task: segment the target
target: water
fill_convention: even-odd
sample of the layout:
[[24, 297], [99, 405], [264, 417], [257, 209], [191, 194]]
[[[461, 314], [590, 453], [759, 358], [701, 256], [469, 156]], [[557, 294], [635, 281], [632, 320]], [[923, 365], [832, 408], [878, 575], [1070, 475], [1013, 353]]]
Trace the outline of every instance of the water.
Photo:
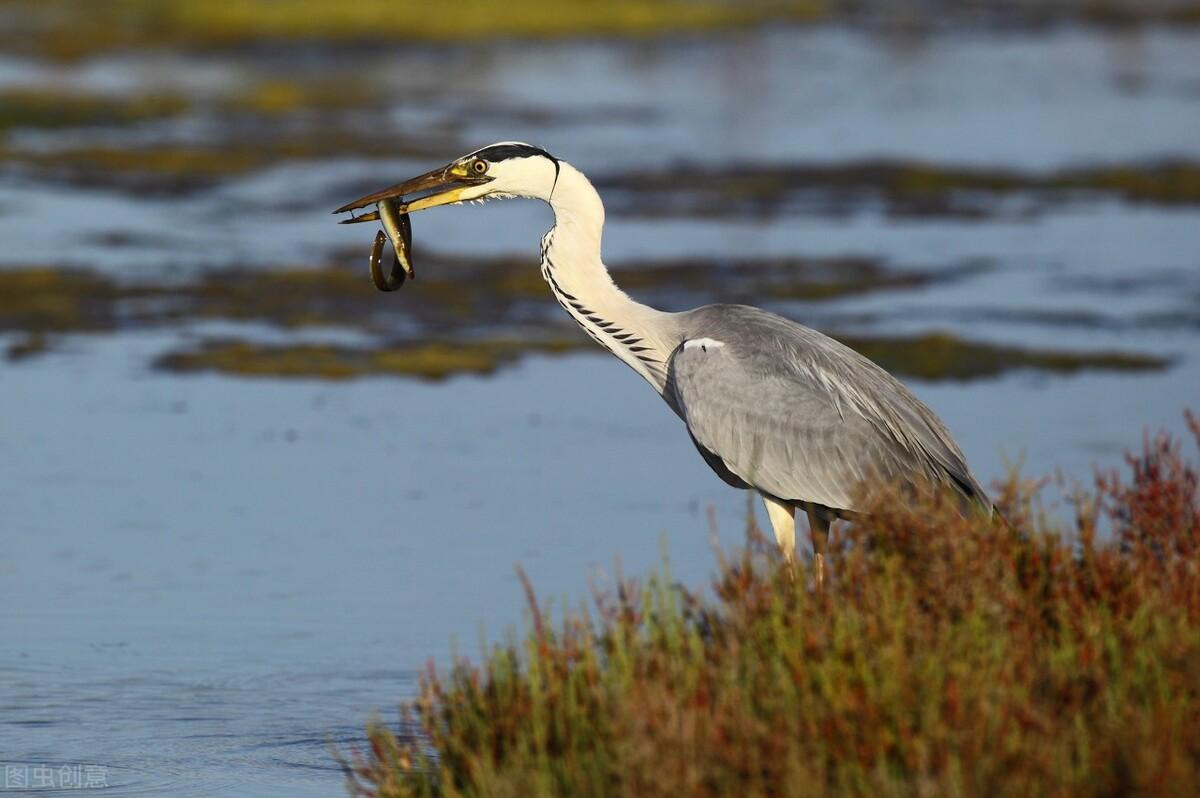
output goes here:
[[[575, 603], [619, 561], [627, 573], [643, 573], [667, 552], [679, 579], [696, 585], [711, 569], [705, 508], [714, 507], [725, 544], [738, 542], [746, 504], [704, 467], [675, 418], [632, 372], [604, 354], [527, 360], [490, 378], [458, 377], [438, 385], [386, 378], [337, 383], [173, 376], [149, 370], [152, 358], [203, 328], [72, 336], [47, 356], [0, 365], [0, 634], [0, 762], [100, 765], [113, 794], [293, 796], [337, 794], [340, 777], [326, 744], [354, 745], [373, 710], [391, 720], [429, 658], [440, 664], [521, 620], [522, 596], [512, 565], [522, 563], [544, 598]], [[839, 29], [779, 30], [652, 44], [522, 44], [443, 52], [434, 71], [427, 50], [379, 57], [441, 100], [397, 97], [395, 123], [437, 129], [454, 122], [463, 140], [531, 139], [595, 173], [676, 161], [735, 162], [888, 156], [1030, 168], [1200, 154], [1200, 35], [1158, 32], [1129, 37], [1071, 30], [1040, 35], [957, 34], [899, 43]], [[1200, 209], [1139, 206], [1106, 200], [1066, 204], [1031, 217], [895, 219], [868, 208], [844, 217], [787, 214], [766, 220], [610, 219], [605, 247], [610, 260], [712, 254], [874, 255], [894, 266], [935, 268], [978, 259], [988, 267], [966, 280], [780, 308], [817, 327], [895, 333], [942, 329], [1009, 344], [1128, 350], [1170, 356], [1174, 366], [1161, 373], [1054, 376], [1020, 373], [968, 383], [909, 383], [945, 419], [985, 483], [1019, 460], [1033, 476], [1055, 470], [1086, 482], [1094, 464], [1113, 467], [1148, 427], [1181, 430], [1181, 410], [1200, 395]], [[340, 158], [278, 165], [208, 190], [170, 199], [48, 183], [14, 172], [0, 187], [2, 267], [47, 263], [87, 266], [120, 277], [182, 277], [231, 264], [253, 268], [314, 261], [338, 247], [365, 245], [361, 231], [333, 227], [327, 212], [347, 181], [370, 175], [400, 178], [430, 164]], [[418, 239], [467, 255], [498, 249], [534, 256], [549, 219], [545, 208], [511, 203], [428, 212], [418, 220]], [[203, 93], [241, 73], [211, 60], [142, 62], [127, 57], [67, 68], [0, 62], [0, 80], [14, 84], [43, 78], [118, 91], [153, 81]], [[94, 243], [115, 231], [135, 242], [119, 246]], [[420, 301], [419, 284], [395, 302]]]

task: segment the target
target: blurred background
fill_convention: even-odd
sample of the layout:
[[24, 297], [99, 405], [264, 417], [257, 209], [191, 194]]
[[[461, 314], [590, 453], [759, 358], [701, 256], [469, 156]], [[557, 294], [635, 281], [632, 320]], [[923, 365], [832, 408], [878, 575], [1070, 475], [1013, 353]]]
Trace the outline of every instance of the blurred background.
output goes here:
[[[468, 2], [249, 0], [243, 2], [0, 0], [0, 699], [0, 761], [24, 766], [96, 764], [116, 794], [329, 796], [342, 788], [325, 741], [353, 746], [373, 709], [390, 721], [428, 658], [445, 667], [454, 648], [469, 655], [522, 618], [516, 562], [554, 605], [573, 604], [620, 566], [637, 575], [669, 555], [677, 578], [697, 586], [713, 566], [705, 510], [713, 507], [724, 544], [740, 540], [748, 502], [709, 473], [674, 416], [634, 373], [593, 345], [554, 304], [537, 271], [538, 240], [553, 221], [547, 207], [517, 202], [429, 211], [414, 218], [417, 281], [388, 296], [373, 289], [366, 271], [370, 226], [337, 227], [334, 206], [498, 140], [527, 140], [578, 166], [595, 181], [609, 209], [603, 253], [618, 282], [640, 299], [673, 310], [721, 300], [757, 303], [844, 339], [902, 377], [949, 425], [985, 484], [1018, 465], [1026, 477], [1088, 482], [1094, 467], [1113, 468], [1148, 428], [1177, 430], [1200, 385], [1200, 4], [1127, 0], [767, 2], [657, 0]], [[1051, 488], [1047, 511], [1070, 514]]]

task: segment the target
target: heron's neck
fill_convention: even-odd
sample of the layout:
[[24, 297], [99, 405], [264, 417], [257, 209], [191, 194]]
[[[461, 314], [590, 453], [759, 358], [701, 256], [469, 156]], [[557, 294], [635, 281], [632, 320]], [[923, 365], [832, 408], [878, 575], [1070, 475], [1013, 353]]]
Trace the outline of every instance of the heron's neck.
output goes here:
[[666, 379], [666, 360], [677, 344], [673, 316], [634, 301], [615, 285], [601, 260], [601, 240], [604, 221], [604, 210], [599, 195], [583, 174], [567, 163], [561, 161], [559, 175], [549, 202], [555, 214], [556, 224], [542, 239], [542, 273], [559, 303], [590, 336], [640, 374], [661, 393]]

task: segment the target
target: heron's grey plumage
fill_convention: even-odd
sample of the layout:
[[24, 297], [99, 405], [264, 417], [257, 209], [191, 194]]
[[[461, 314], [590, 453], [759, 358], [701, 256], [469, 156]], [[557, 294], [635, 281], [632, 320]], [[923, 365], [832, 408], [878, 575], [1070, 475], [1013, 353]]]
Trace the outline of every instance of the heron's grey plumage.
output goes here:
[[[990, 508], [986, 495], [968, 469], [963, 454], [938, 418], [896, 379], [867, 358], [823, 334], [761, 309], [737, 305], [710, 305], [675, 316], [684, 340], [670, 356], [663, 396], [685, 422], [700, 451], [720, 475], [723, 469], [744, 483], [784, 501], [853, 512], [860, 510], [858, 488], [866, 479], [945, 484]], [[709, 344], [686, 345], [707, 339]]]
[[342, 211], [415, 192], [421, 195], [403, 205], [406, 211], [495, 197], [531, 197], [550, 203], [556, 223], [542, 240], [542, 273], [554, 297], [587, 334], [636, 371], [662, 395], [683, 421], [706, 462], [730, 485], [760, 491], [782, 550], [792, 558], [796, 509], [807, 514], [820, 578], [829, 523], [839, 515], [862, 511], [860, 487], [880, 481], [947, 485], [990, 511], [991, 506], [944, 424], [896, 379], [864, 357], [827, 336], [772, 313], [741, 305], [712, 305], [681, 313], [666, 313], [634, 301], [614, 284], [600, 257], [605, 212], [598, 193], [581, 172], [539, 148], [518, 142], [499, 142], [431, 172], [343, 206]]

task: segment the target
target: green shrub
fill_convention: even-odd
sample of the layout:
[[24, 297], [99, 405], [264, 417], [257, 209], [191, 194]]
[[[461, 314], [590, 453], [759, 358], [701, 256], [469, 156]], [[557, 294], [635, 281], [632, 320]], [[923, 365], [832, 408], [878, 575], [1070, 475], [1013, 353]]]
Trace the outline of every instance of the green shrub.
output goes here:
[[[418, 699], [404, 708], [400, 736], [379, 723], [370, 729], [370, 751], [342, 760], [352, 795], [461, 796], [1059, 795], [1200, 794], [1200, 512], [1197, 471], [1164, 435], [1129, 459], [1130, 476], [1098, 475], [1095, 491], [1077, 497], [1078, 528], [1066, 536], [1035, 517], [1028, 492], [1012, 484], [999, 499], [1008, 524], [959, 516], [948, 503], [880, 502], [871, 518], [843, 527], [835, 540], [831, 577], [822, 592], [803, 573], [796, 579], [757, 533], [735, 558], [721, 559], [711, 590], [694, 594], [672, 585], [668, 571], [595, 597], [591, 607], [551, 624], [530, 592], [531, 627], [523, 638], [494, 648], [481, 666], [458, 660], [447, 675], [427, 674]], [[1200, 421], [1189, 415], [1189, 424], [1200, 442]]]

